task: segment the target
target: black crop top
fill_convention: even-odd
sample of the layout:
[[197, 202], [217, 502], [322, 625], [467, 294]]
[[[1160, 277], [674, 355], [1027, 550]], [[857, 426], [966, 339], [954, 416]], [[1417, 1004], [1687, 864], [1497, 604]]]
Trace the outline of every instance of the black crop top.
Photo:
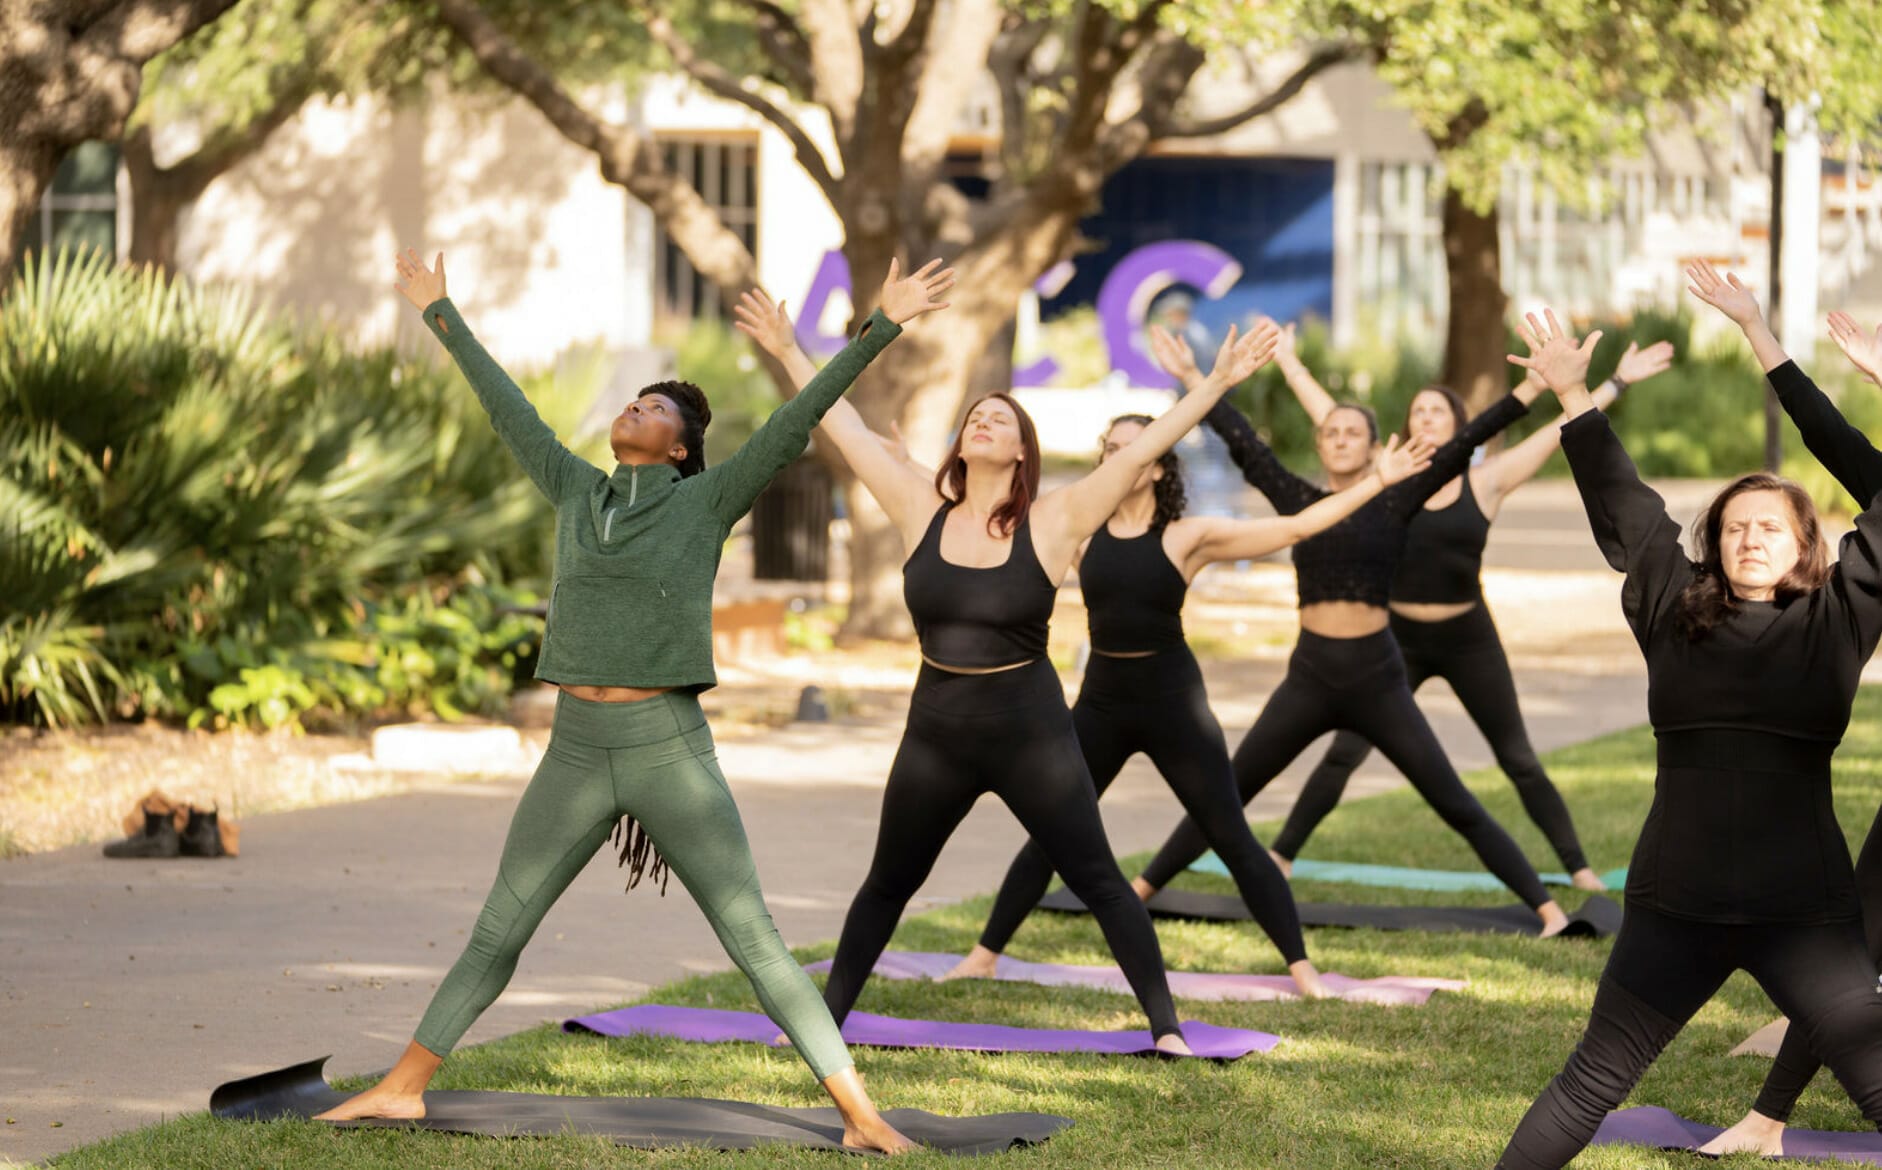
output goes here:
[[[1407, 526], [1434, 492], [1466, 469], [1474, 449], [1524, 415], [1528, 406], [1509, 394], [1471, 420], [1435, 453], [1428, 469], [1389, 487], [1344, 520], [1293, 547], [1300, 606], [1324, 602], [1354, 601], [1386, 607], [1394, 574], [1404, 549]], [[1223, 440], [1247, 483], [1259, 490], [1279, 513], [1292, 516], [1332, 493], [1286, 469], [1244, 416], [1224, 399], [1205, 418]]]
[[[1629, 872], [1627, 899], [1674, 914], [1711, 921], [1818, 921], [1855, 917], [1859, 910], [1844, 839], [1834, 816], [1830, 787], [1830, 755], [1847, 728], [1860, 673], [1882, 633], [1882, 494], [1868, 500], [1825, 587], [1786, 603], [1740, 601], [1736, 612], [1696, 642], [1679, 626], [1679, 597], [1697, 572], [1660, 497], [1644, 484], [1604, 416], [1592, 411], [1565, 424], [1561, 438], [1598, 545], [1611, 566], [1625, 573], [1622, 609], [1647, 662], [1648, 713], [1658, 741], [1659, 768], [1654, 799]], [[1876, 456], [1865, 440], [1871, 467], [1825, 463], [1844, 483], [1874, 481]], [[1813, 451], [1826, 438], [1793, 413]]]
[[1390, 587], [1390, 598], [1396, 602], [1448, 604], [1482, 601], [1481, 574], [1483, 556], [1491, 524], [1474, 496], [1469, 472], [1459, 476], [1462, 487], [1459, 498], [1444, 508], [1421, 507], [1409, 522], [1403, 552]]
[[1008, 557], [1001, 565], [985, 568], [964, 567], [944, 560], [940, 552], [941, 531], [954, 502], [947, 502], [937, 511], [923, 538], [903, 566], [905, 602], [913, 620], [923, 656], [938, 665], [973, 668], [1007, 666], [1046, 656], [1049, 624], [1057, 592], [1036, 557], [1027, 520], [1022, 520], [1012, 536]]
[[1154, 527], [1136, 538], [1118, 539], [1103, 525], [1093, 534], [1079, 566], [1079, 578], [1088, 614], [1091, 646], [1097, 652], [1132, 653], [1185, 648], [1181, 614], [1189, 584], [1163, 549], [1164, 528]]

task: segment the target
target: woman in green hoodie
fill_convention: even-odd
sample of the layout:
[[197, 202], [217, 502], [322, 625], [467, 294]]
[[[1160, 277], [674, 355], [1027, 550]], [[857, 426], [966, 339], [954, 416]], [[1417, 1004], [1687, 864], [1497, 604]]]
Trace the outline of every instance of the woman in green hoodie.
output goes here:
[[711, 655], [712, 584], [727, 534], [777, 472], [803, 452], [813, 428], [864, 368], [914, 317], [946, 306], [934, 299], [952, 285], [952, 272], [933, 262], [905, 279], [893, 265], [874, 312], [857, 338], [722, 465], [706, 468], [703, 439], [711, 415], [703, 392], [686, 382], [662, 382], [645, 388], [611, 425], [612, 473], [590, 465], [564, 447], [470, 331], [446, 294], [442, 253], [431, 269], [410, 249], [398, 259], [399, 289], [465, 373], [508, 449], [556, 509], [555, 577], [537, 676], [560, 687], [551, 742], [513, 817], [494, 884], [466, 948], [436, 992], [411, 1044], [385, 1079], [322, 1116], [328, 1119], [423, 1117], [423, 1092], [452, 1046], [508, 983], [521, 950], [549, 908], [613, 831], [621, 836], [632, 888], [649, 862], [656, 881], [669, 866], [696, 901], [769, 1015], [787, 1034], [844, 1116], [846, 1145], [897, 1153], [911, 1144], [880, 1117], [867, 1095], [827, 1008], [780, 938], [762, 897], [750, 849], [696, 696], [716, 683]]

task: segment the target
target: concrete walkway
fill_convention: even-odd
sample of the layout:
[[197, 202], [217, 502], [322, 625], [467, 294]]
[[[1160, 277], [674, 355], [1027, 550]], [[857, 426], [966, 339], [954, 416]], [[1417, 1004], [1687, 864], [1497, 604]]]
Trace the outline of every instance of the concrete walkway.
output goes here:
[[[489, 783], [456, 783], [380, 800], [249, 819], [238, 861], [109, 862], [91, 845], [0, 864], [0, 1156], [29, 1161], [204, 1106], [211, 1087], [225, 1080], [331, 1052], [336, 1075], [385, 1068], [406, 1043], [431, 993], [463, 944], [490, 880], [508, 819], [525, 777]], [[772, 910], [789, 942], [833, 938], [869, 863], [881, 788], [901, 730], [899, 714], [859, 723], [795, 727], [721, 743], [721, 757], [745, 816]], [[728, 966], [716, 940], [677, 884], [664, 900], [644, 888], [625, 896], [612, 856], [602, 855], [549, 915], [507, 992], [465, 1037], [469, 1044], [622, 1000], [675, 977]], [[1524, 663], [1519, 652], [1519, 680], [1538, 746], [1547, 749], [1643, 721], [1645, 688], [1635, 660], [1615, 656], [1619, 674]], [[983, 800], [950, 844], [914, 910], [992, 890], [1023, 838], [1011, 816], [994, 800]], [[1154, 847], [1177, 817], [1174, 800], [1143, 760], [1134, 761], [1105, 800], [1107, 827], [1119, 852]], [[1211, 667], [1211, 691], [1233, 744], [1281, 674], [1279, 658]], [[1434, 683], [1422, 698], [1461, 769], [1490, 764], [1482, 743], [1446, 690]], [[1259, 817], [1283, 812], [1307, 763], [1299, 763], [1254, 806]], [[1371, 767], [1353, 796], [1399, 782], [1389, 770]]]

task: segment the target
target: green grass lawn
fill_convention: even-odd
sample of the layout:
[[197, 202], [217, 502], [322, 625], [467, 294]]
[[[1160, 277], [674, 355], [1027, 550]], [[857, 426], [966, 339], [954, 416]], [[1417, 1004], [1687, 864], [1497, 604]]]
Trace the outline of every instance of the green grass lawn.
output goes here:
[[[1229, 1065], [1088, 1056], [1009, 1056], [856, 1050], [877, 1102], [954, 1114], [1028, 1110], [1069, 1115], [1078, 1124], [1042, 1147], [1006, 1155], [1006, 1163], [1030, 1167], [1311, 1167], [1315, 1170], [1489, 1166], [1528, 1104], [1565, 1060], [1583, 1025], [1609, 943], [1319, 929], [1308, 936], [1320, 968], [1362, 977], [1392, 974], [1467, 977], [1468, 991], [1436, 994], [1423, 1009], [1338, 1003], [1179, 1004], [1185, 1017], [1281, 1034], [1276, 1050]], [[345, 1167], [834, 1166], [836, 1154], [785, 1150], [735, 1155], [698, 1151], [638, 1153], [575, 1137], [511, 1141], [399, 1132], [337, 1132], [312, 1123], [228, 1124], [198, 1114], [83, 1148], [55, 1160], [59, 1166]], [[804, 1067], [788, 1053], [746, 1046], [572, 1037], [549, 1026], [454, 1054], [435, 1086], [578, 1094], [712, 1096], [794, 1106], [824, 1103]], [[1762, 1081], [1765, 1061], [1727, 1058], [1727, 1051], [1774, 1012], [1754, 983], [1740, 975], [1684, 1030], [1633, 1097], [1723, 1126], [1742, 1114]], [[1105, 993], [1015, 985], [930, 985], [874, 980], [857, 1007], [890, 1015], [1102, 1030], [1144, 1027], [1133, 1000]], [[1653, 739], [1640, 728], [1551, 754], [1545, 761], [1566, 795], [1597, 870], [1625, 864], [1651, 795]], [[1412, 792], [1400, 791], [1354, 803], [1327, 820], [1310, 851], [1315, 857], [1471, 869], [1476, 860]], [[1838, 763], [1838, 813], [1856, 848], [1882, 799], [1882, 689], [1864, 691]], [[1281, 972], [1280, 958], [1252, 926], [1159, 922], [1166, 960], [1174, 970]], [[1090, 919], [1036, 914], [1011, 945], [1014, 956], [1043, 961], [1102, 963], [1110, 960]], [[893, 942], [900, 949], [963, 952], [977, 937], [989, 896], [906, 919]], [[1556, 866], [1501, 773], [1483, 772], [1469, 782], [1542, 868]], [[744, 980], [728, 973], [670, 984], [647, 997], [662, 1002], [758, 1010]], [[1508, 894], [1432, 894], [1300, 882], [1301, 899], [1508, 903]], [[1860, 1129], [1861, 1118], [1826, 1074], [1799, 1103], [1797, 1126]], [[1692, 1157], [1613, 1149], [1584, 1153], [1577, 1168], [1699, 1167]], [[1184, 884], [1230, 892], [1227, 880], [1189, 875]], [[828, 942], [797, 951], [806, 961], [832, 953]], [[1720, 1165], [1763, 1165], [1746, 1155]]]

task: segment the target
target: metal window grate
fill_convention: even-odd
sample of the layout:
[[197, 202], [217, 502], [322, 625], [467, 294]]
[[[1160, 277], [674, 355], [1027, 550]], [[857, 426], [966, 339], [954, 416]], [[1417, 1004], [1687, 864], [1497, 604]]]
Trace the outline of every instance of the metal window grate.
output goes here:
[[[661, 137], [660, 144], [667, 168], [687, 180], [726, 225], [754, 254], [757, 246], [757, 137]], [[657, 230], [655, 248], [656, 311], [661, 318], [683, 320], [716, 319], [722, 316], [718, 289], [696, 269], [664, 229]]]

